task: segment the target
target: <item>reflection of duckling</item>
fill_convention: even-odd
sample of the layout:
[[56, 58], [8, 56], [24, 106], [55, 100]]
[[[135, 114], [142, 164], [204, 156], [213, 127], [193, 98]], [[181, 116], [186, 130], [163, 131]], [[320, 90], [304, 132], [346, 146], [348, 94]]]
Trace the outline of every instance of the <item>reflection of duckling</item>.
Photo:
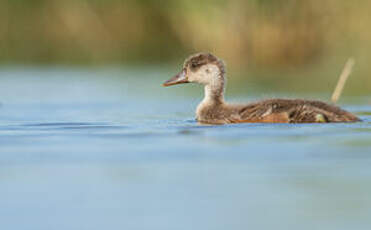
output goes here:
[[224, 99], [225, 73], [225, 66], [223, 62], [212, 54], [206, 53], [201, 53], [190, 56], [185, 62], [182, 71], [174, 77], [164, 83], [163, 86], [169, 86], [177, 84], [193, 82], [205, 85], [205, 96], [202, 102], [198, 105], [196, 113], [196, 118], [200, 123], [217, 124], [252, 122], [275, 123], [311, 123], [334, 122], [354, 122], [360, 120], [356, 116], [335, 106], [324, 103], [325, 102], [297, 99], [271, 99], [243, 105], [233, 105], [225, 103]]

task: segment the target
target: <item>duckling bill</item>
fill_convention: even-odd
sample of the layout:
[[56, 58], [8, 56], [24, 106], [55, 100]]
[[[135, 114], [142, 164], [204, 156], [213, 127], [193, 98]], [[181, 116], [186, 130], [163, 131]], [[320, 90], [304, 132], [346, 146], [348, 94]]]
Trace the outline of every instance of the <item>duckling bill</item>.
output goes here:
[[174, 77], [163, 83], [163, 86], [170, 86], [178, 84], [191, 83], [198, 83], [204, 85], [205, 93], [204, 98], [198, 106], [196, 112], [196, 120], [201, 123], [210, 124], [249, 123], [317, 123], [340, 122], [355, 122], [361, 120], [356, 116], [338, 107], [320, 101], [297, 99], [269, 99], [247, 104], [229, 104], [224, 101], [225, 79], [225, 66], [222, 60], [209, 53], [198, 53], [187, 58], [184, 63], [182, 70]]

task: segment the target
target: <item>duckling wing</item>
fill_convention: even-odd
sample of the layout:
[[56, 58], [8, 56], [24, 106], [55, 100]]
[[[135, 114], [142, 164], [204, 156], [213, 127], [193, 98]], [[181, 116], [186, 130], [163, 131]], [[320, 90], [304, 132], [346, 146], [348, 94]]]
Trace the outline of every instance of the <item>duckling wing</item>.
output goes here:
[[301, 123], [324, 122], [350, 122], [361, 121], [358, 117], [349, 112], [342, 109], [336, 106], [325, 103], [320, 101], [304, 100], [293, 100], [292, 105], [293, 103], [292, 109], [289, 114], [290, 122], [295, 123]]
[[284, 111], [277, 109], [277, 105], [272, 103], [267, 103], [264, 101], [261, 102], [253, 103], [239, 107], [237, 113], [236, 113], [230, 117], [230, 122], [233, 123], [251, 122], [252, 123], [288, 123], [290, 122], [288, 114]]
[[278, 99], [272, 99], [246, 105], [240, 108], [238, 112], [238, 118], [239, 122], [258, 122], [281, 123], [304, 123], [327, 122], [344, 122], [359, 121], [359, 118], [352, 114], [335, 106], [318, 101], [302, 100]]

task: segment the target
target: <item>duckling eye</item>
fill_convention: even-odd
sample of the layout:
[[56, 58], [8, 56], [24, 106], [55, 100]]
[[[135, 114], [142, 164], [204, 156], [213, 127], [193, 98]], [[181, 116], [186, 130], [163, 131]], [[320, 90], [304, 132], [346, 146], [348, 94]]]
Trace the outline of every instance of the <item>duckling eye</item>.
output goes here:
[[206, 69], [206, 71], [205, 69], [206, 73], [210, 73], [210, 69]]
[[192, 67], [193, 69], [197, 67], [197, 63], [192, 63], [191, 65], [191, 69]]

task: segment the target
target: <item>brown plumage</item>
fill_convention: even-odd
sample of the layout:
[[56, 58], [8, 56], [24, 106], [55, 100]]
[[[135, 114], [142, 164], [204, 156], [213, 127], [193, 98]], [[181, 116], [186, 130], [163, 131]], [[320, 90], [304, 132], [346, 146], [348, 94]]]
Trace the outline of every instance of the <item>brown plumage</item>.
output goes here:
[[176, 76], [164, 83], [164, 86], [168, 86], [182, 83], [195, 82], [205, 85], [205, 97], [197, 108], [196, 114], [196, 118], [200, 123], [215, 124], [238, 123], [258, 122], [265, 123], [312, 123], [335, 122], [352, 122], [359, 121], [358, 117], [336, 106], [319, 101], [296, 99], [270, 99], [243, 105], [225, 103], [224, 98], [225, 74], [225, 66], [223, 62], [215, 56], [209, 53], [201, 53], [190, 56], [185, 62], [182, 71]]

